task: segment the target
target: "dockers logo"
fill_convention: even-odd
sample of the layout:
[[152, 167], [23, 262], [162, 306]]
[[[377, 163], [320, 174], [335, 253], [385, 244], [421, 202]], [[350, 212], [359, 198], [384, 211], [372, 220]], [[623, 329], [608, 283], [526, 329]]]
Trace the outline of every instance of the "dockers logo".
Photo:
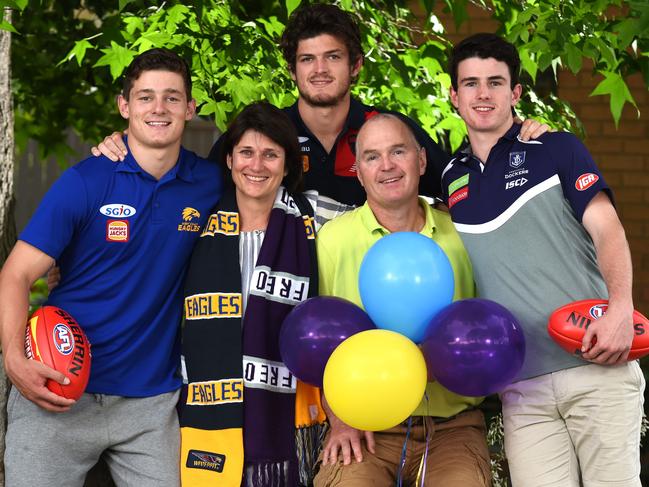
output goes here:
[[194, 320], [220, 318], [240, 318], [242, 315], [242, 297], [240, 293], [204, 293], [189, 296], [185, 298], [185, 320]]
[[234, 378], [232, 379], [224, 379], [211, 381], [197, 382], [188, 384], [187, 404], [197, 406], [209, 406], [239, 402], [243, 401], [243, 378]]
[[106, 224], [106, 241], [115, 242], [128, 242], [129, 238], [129, 222], [125, 220], [108, 220]]
[[525, 163], [525, 160], [526, 152], [524, 151], [520, 152], [511, 152], [509, 155], [509, 164], [511, 168], [517, 169], [518, 168]]
[[229, 236], [239, 236], [239, 215], [235, 212], [219, 211], [215, 214], [210, 215], [204, 230], [201, 235], [201, 237], [209, 236], [213, 236], [218, 233]]
[[200, 213], [195, 208], [187, 207], [183, 209], [181, 216], [183, 221], [178, 226], [178, 231], [196, 232], [200, 231], [200, 224], [192, 220], [200, 218]]
[[578, 177], [575, 183], [575, 188], [579, 191], [585, 191], [596, 183], [599, 179], [599, 175], [592, 173], [585, 173]]
[[191, 449], [188, 453], [186, 464], [186, 468], [193, 468], [214, 471], [222, 474], [226, 458], [226, 456], [221, 454], [198, 450]]
[[66, 324], [58, 323], [52, 331], [53, 342], [55, 346], [59, 353], [66, 356], [72, 352], [74, 348], [74, 338], [70, 329]]

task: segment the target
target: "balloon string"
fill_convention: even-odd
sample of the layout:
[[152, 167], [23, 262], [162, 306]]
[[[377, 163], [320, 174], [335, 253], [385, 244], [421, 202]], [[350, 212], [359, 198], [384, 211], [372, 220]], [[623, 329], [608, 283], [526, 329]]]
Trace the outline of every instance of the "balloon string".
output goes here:
[[[424, 487], [425, 475], [427, 459], [428, 456], [429, 442], [431, 435], [431, 430], [428, 426], [428, 422], [426, 420], [427, 417], [424, 417], [423, 424], [426, 441], [424, 453], [422, 455], [415, 483], [415, 485], [420, 484], [420, 487]], [[426, 412], [429, 412], [429, 399], [426, 391], [424, 394], [424, 400], [426, 404]]]
[[407, 427], [406, 436], [403, 445], [402, 450], [399, 467], [397, 475], [396, 487], [403, 487], [403, 470], [405, 466], [406, 461], [407, 445], [411, 428], [412, 420], [412, 416], [408, 418], [408, 423]]
[[425, 433], [426, 441], [425, 449], [421, 459], [416, 480], [415, 485], [419, 484], [420, 487], [424, 487], [426, 467], [429, 447], [429, 443], [431, 435], [431, 431], [428, 427], [426, 422], [424, 419], [424, 429]]

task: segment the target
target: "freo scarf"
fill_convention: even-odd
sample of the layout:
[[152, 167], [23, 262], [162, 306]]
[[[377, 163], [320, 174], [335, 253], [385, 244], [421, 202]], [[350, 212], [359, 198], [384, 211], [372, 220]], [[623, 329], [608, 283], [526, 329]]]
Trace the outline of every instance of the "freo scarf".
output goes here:
[[282, 363], [279, 351], [279, 334], [282, 322], [293, 307], [309, 297], [317, 295], [317, 263], [315, 255], [313, 212], [307, 200], [301, 195], [292, 196], [281, 186], [277, 194], [253, 274], [245, 315], [242, 315], [241, 274], [239, 259], [239, 218], [234, 190], [227, 192], [211, 215], [193, 253], [186, 281], [183, 350], [187, 379], [180, 410], [182, 448], [181, 457], [181, 474], [184, 487], [217, 486], [292, 487], [310, 482], [311, 472], [324, 431], [324, 414], [321, 407], [318, 389], [299, 382]]

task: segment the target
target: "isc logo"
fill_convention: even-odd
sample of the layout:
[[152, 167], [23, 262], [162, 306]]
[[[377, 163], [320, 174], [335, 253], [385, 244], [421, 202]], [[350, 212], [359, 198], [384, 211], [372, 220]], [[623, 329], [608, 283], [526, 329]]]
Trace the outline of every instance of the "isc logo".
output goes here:
[[128, 205], [122, 204], [109, 204], [101, 207], [100, 209], [100, 213], [106, 216], [112, 217], [127, 218], [134, 215], [136, 213], [136, 209]]
[[521, 187], [527, 183], [529, 181], [525, 178], [524, 177], [511, 181], [510, 181], [506, 183], [505, 188], [507, 190], [516, 187]]

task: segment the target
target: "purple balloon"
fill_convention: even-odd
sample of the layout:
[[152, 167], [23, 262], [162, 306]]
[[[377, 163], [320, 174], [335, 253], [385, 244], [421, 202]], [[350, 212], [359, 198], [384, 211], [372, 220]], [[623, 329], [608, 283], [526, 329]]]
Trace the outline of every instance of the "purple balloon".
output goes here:
[[522, 329], [514, 315], [504, 307], [492, 301], [484, 299], [465, 299], [451, 304], [442, 310], [431, 322], [422, 346], [427, 365], [431, 374], [447, 389], [464, 396], [484, 396], [500, 391], [511, 382], [522, 366], [525, 353], [525, 343]]
[[279, 342], [280, 352], [283, 362], [298, 379], [309, 384], [322, 387], [323, 374], [327, 362], [334, 349], [347, 338], [359, 332], [375, 328], [374, 324], [367, 314], [362, 309], [351, 302], [342, 298], [327, 296], [321, 296], [308, 299], [294, 308], [284, 320], [280, 333]]

